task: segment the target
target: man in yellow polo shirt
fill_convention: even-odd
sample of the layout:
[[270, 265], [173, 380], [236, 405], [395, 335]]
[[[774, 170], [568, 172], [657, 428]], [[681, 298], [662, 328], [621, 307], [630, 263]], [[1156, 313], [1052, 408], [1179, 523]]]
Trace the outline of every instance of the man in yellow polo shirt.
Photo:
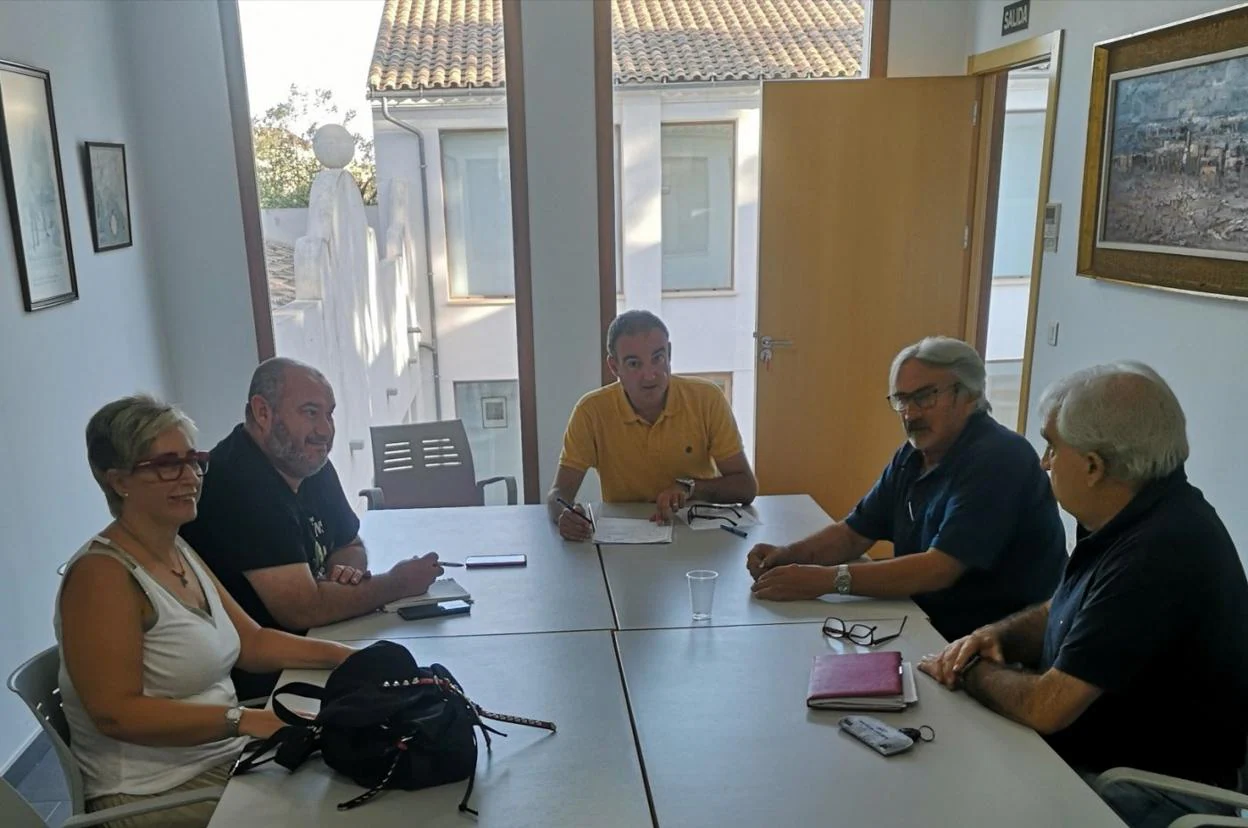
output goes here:
[[548, 508], [564, 539], [588, 540], [593, 531], [579, 504], [573, 512], [558, 502], [573, 503], [588, 468], [597, 468], [605, 502], [654, 502], [654, 519], [665, 523], [689, 500], [718, 503], [750, 503], [757, 494], [757, 484], [726, 397], [715, 384], [699, 379], [670, 375], [671, 346], [666, 325], [649, 311], [632, 310], [619, 315], [607, 329], [607, 363], [619, 381], [585, 395], [575, 407], [566, 430], [557, 474], [548, 498]]

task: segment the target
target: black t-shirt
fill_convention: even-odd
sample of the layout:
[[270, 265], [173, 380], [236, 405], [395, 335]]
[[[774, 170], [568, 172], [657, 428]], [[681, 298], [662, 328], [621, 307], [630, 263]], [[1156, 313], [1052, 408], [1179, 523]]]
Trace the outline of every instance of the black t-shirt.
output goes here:
[[986, 413], [974, 413], [939, 465], [924, 474], [921, 454], [907, 442], [897, 452], [881, 477], [845, 520], [852, 530], [869, 539], [892, 541], [897, 557], [936, 549], [957, 559], [967, 568], [956, 583], [945, 589], [913, 596], [913, 600], [928, 614], [934, 627], [950, 641], [1026, 607], [1050, 599], [1066, 563], [1065, 534], [1048, 479], [1030, 442], [996, 422]]
[[[292, 490], [240, 424], [211, 451], [210, 467], [205, 477], [196, 520], [183, 526], [180, 534], [198, 553], [237, 602], [261, 626], [286, 629], [276, 622], [243, 573], [248, 571], [299, 563], [308, 565], [314, 577], [324, 576], [326, 557], [358, 536], [359, 520], [346, 499], [332, 462], [302, 482], [297, 493]], [[234, 677], [241, 699], [268, 691], [238, 671]], [[302, 635], [306, 630], [285, 630]]]
[[1091, 772], [1127, 766], [1233, 788], [1248, 738], [1248, 580], [1231, 538], [1217, 514], [1181, 470], [1146, 486], [1119, 514], [1097, 532], [1082, 534], [1051, 604], [1040, 670], [1054, 667], [1101, 689], [1104, 693], [1070, 726], [1047, 739], [1072, 766]]

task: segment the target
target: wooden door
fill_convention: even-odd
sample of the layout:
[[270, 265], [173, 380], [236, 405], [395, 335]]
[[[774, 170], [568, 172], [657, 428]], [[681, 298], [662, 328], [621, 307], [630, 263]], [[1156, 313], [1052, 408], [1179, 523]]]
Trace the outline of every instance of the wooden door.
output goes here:
[[756, 467], [762, 493], [810, 493], [831, 516], [840, 520], [872, 484], [904, 437], [898, 418], [886, 404], [889, 366], [899, 348], [930, 334], [965, 337], [970, 279], [969, 261], [979, 79], [968, 77], [764, 83], [762, 110], [758, 335], [791, 342], [771, 349], [771, 359], [757, 365]]

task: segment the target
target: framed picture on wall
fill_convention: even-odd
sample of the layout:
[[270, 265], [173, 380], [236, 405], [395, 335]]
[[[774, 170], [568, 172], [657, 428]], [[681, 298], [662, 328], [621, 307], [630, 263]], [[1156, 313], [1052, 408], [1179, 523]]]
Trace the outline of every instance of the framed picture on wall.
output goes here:
[[77, 300], [78, 292], [69, 229], [49, 73], [43, 70], [0, 60], [0, 170], [3, 174], [14, 247], [26, 311], [34, 311]]
[[125, 146], [115, 143], [86, 142], [85, 147], [88, 189], [93, 242], [95, 253], [132, 246]]
[[483, 420], [483, 427], [487, 429], [507, 429], [507, 398], [500, 396], [481, 397]]
[[1081, 275], [1184, 290], [1248, 297], [1248, 6], [1240, 6], [1095, 46], [1079, 239], [1078, 271]]

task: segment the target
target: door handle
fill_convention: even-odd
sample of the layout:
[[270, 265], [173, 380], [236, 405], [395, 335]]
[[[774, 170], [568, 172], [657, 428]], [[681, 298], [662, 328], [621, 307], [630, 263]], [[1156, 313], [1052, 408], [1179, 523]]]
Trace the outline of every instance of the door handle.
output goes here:
[[761, 335], [756, 331], [753, 336], [758, 340], [759, 346], [759, 352], [758, 357], [760, 362], [769, 365], [773, 355], [773, 349], [778, 348], [786, 348], [794, 346], [792, 340], [788, 339], [780, 339], [766, 335]]

